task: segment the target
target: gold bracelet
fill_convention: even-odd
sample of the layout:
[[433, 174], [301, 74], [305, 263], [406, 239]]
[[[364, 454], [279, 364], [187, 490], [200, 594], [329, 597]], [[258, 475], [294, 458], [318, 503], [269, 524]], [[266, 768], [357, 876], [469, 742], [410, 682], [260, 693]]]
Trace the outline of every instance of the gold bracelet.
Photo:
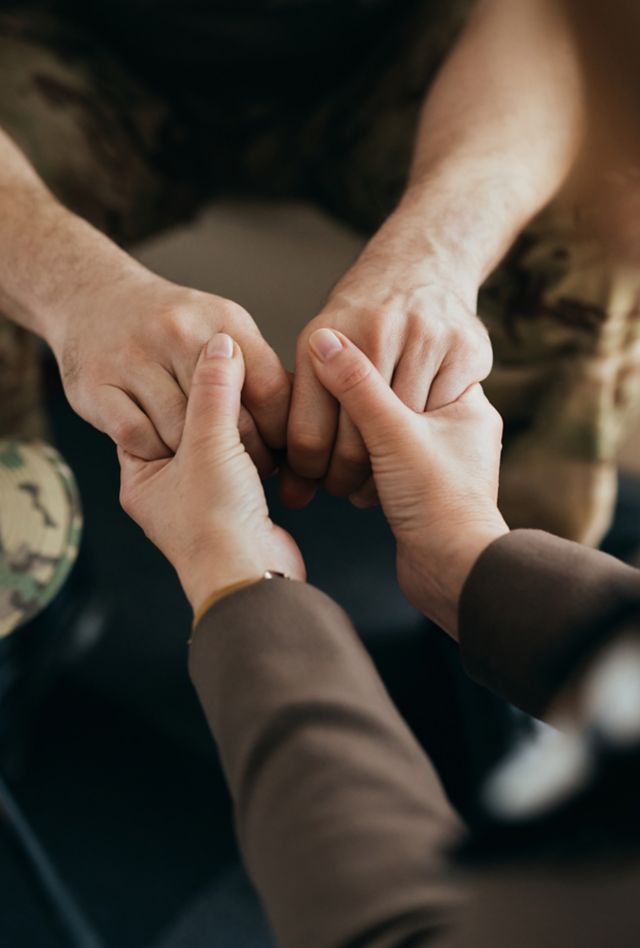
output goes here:
[[193, 631], [204, 615], [216, 602], [238, 590], [247, 586], [255, 584], [263, 580], [277, 578], [290, 579], [289, 575], [277, 571], [267, 570], [261, 576], [243, 580], [233, 583], [211, 594], [195, 612], [192, 627]]

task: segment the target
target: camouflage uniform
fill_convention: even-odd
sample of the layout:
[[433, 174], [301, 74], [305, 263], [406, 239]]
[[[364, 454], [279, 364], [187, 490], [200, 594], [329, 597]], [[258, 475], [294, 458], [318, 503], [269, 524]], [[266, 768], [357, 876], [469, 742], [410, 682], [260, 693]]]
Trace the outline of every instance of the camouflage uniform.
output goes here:
[[[197, 207], [225, 190], [309, 198], [365, 232], [373, 231], [395, 204], [406, 178], [419, 108], [433, 75], [459, 31], [472, 0], [428, 0], [397, 17], [397, 25], [357, 55], [336, 86], [296, 101], [265, 93], [265, 69], [229, 68], [207, 83], [202, 72], [197, 81], [171, 63], [142, 75], [136, 56], [116, 56], [92, 34], [38, 4], [29, 12], [0, 15], [0, 123], [25, 151], [45, 181], [65, 204], [126, 245], [191, 215]], [[496, 366], [486, 388], [506, 419], [507, 433], [501, 503], [510, 524], [539, 526], [587, 542], [596, 542], [609, 520], [615, 491], [615, 455], [630, 409], [637, 399], [639, 274], [621, 267], [568, 221], [549, 213], [531, 225], [481, 294], [480, 312], [493, 338]], [[25, 335], [5, 322], [0, 328], [0, 428], [15, 429], [34, 403], [35, 372], [6, 370], [34, 359]], [[322, 60], [317, 73], [331, 71]]]
[[0, 440], [0, 639], [7, 636], [42, 610], [53, 600], [65, 581], [77, 557], [82, 529], [82, 516], [77, 488], [72, 473], [56, 451], [43, 443]]

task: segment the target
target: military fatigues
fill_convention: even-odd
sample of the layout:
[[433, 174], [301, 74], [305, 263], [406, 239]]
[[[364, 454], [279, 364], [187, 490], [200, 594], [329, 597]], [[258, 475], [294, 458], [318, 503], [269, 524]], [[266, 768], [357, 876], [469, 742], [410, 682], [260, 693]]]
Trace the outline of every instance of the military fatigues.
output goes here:
[[[281, 11], [293, 9], [293, 0], [270, 3], [258, 30], [246, 10], [260, 4], [242, 4], [242, 14], [231, 14], [232, 5], [212, 2], [210, 19], [203, 20], [203, 5], [184, 0], [164, 26], [170, 4], [70, 5], [43, 3], [0, 16], [0, 123], [25, 151], [40, 174], [62, 201], [125, 245], [190, 215], [199, 205], [225, 190], [309, 198], [366, 232], [372, 232], [394, 205], [406, 179], [419, 107], [435, 71], [461, 27], [472, 0], [431, 0], [421, 3], [358, 1], [376, 11], [361, 29], [333, 28], [333, 47], [313, 47], [319, 20], [305, 32], [298, 16], [297, 53], [282, 46], [278, 32], [258, 42]], [[542, 527], [587, 542], [595, 542], [608, 522], [615, 493], [614, 462], [619, 439], [638, 394], [638, 273], [621, 268], [568, 221], [548, 213], [528, 229], [481, 295], [480, 312], [493, 337], [496, 366], [486, 388], [505, 418], [507, 431], [501, 504], [510, 524]], [[4, 322], [0, 329], [0, 427], [18, 432], [35, 399], [35, 371], [10, 371], [34, 355], [24, 334]], [[102, 7], [111, 10], [97, 29], [77, 11]], [[192, 8], [202, 17], [180, 55], [180, 45]], [[132, 17], [135, 9], [141, 16], [117, 32], [112, 17]], [[227, 19], [218, 23], [215, 11], [224, 6]], [[218, 31], [213, 42], [206, 32], [211, 22]], [[305, 0], [315, 11], [322, 0]]]
[[35, 441], [30, 443], [0, 440], [0, 640], [35, 616], [53, 600], [65, 581], [77, 557], [82, 528], [82, 517], [77, 488], [72, 473], [56, 451], [44, 443]]

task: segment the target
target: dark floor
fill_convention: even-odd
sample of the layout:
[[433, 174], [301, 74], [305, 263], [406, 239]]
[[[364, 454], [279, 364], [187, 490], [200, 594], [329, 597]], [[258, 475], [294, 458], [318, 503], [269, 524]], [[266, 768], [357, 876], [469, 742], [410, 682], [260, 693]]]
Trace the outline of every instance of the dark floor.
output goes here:
[[[118, 471], [112, 443], [76, 418], [58, 395], [51, 410], [57, 441], [77, 475], [87, 518], [84, 558], [92, 573], [91, 592], [109, 618], [99, 643], [59, 674], [38, 710], [23, 763], [9, 777], [16, 797], [58, 869], [103, 942], [109, 948], [232, 948], [262, 948], [270, 942], [250, 888], [238, 867], [227, 795], [216, 761], [215, 750], [186, 675], [186, 643], [190, 618], [173, 571], [118, 508]], [[323, 496], [301, 515], [280, 510], [274, 499], [275, 517], [291, 529], [303, 549], [311, 580], [346, 606], [382, 671], [390, 691], [420, 737], [443, 767], [451, 794], [460, 800], [505, 744], [505, 710], [485, 694], [463, 683], [454, 650], [404, 602], [394, 581], [394, 547], [379, 512], [359, 512], [344, 503]], [[65, 948], [70, 944], [36, 892], [21, 858], [0, 819], [0, 945], [5, 948]], [[624, 553], [634, 548], [640, 505], [625, 492], [613, 546]], [[451, 740], [456, 728], [464, 738]]]

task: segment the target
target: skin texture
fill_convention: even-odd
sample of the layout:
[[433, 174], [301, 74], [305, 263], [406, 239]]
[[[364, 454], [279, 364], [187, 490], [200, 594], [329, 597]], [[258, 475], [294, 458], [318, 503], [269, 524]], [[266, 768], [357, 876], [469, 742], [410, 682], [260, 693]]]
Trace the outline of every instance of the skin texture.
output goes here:
[[[71, 327], [59, 337], [54, 349], [60, 362], [66, 393], [73, 407], [130, 452], [146, 459], [170, 456], [180, 444], [193, 372], [200, 350], [212, 331], [229, 331], [241, 342], [248, 364], [243, 391], [243, 407], [240, 426], [242, 439], [264, 477], [273, 471], [274, 463], [270, 448], [283, 448], [291, 382], [277, 357], [264, 340], [248, 313], [232, 301], [178, 286], [144, 272], [106, 286], [92, 307], [86, 295], [75, 296], [66, 315]], [[105, 351], [96, 327], [111, 323], [111, 346]], [[109, 319], [113, 313], [126, 313], [126, 319]], [[87, 314], [84, 320], [76, 316], [79, 307]], [[150, 313], [153, 317], [154, 333], [149, 333]], [[112, 351], [121, 353], [114, 363]]]
[[471, 568], [485, 547], [508, 530], [496, 506], [501, 445], [502, 420], [483, 394], [480, 384], [474, 383], [451, 404], [426, 412], [415, 412], [405, 406], [368, 359], [342, 334], [322, 328], [310, 338], [310, 356], [319, 381], [338, 401], [358, 430], [370, 455], [376, 492], [397, 542], [397, 567], [400, 586], [411, 603], [451, 634], [457, 635], [457, 614], [460, 594]]
[[[416, 606], [455, 636], [458, 599], [472, 565], [485, 547], [508, 529], [496, 509], [501, 420], [475, 383], [454, 403], [429, 413], [416, 413], [402, 404], [364, 354], [343, 336], [324, 328], [311, 337], [311, 359], [319, 378], [355, 421], [371, 456], [376, 488], [398, 544], [398, 575], [405, 594]], [[183, 438], [174, 458], [145, 462], [120, 449], [122, 505], [174, 566], [195, 612], [211, 596], [236, 583], [258, 579], [268, 569], [304, 579], [304, 564], [291, 537], [271, 522], [258, 473], [240, 441], [237, 425], [244, 364], [239, 348], [225, 333], [215, 336], [202, 353], [194, 373]], [[328, 343], [334, 346], [328, 357], [324, 354]]]
[[284, 447], [290, 396], [290, 378], [246, 311], [231, 301], [170, 283], [147, 270], [92, 226], [63, 208], [41, 183], [20, 151], [0, 132], [0, 188], [3, 216], [0, 226], [0, 307], [17, 321], [39, 333], [49, 342], [58, 362], [66, 393], [74, 410], [125, 449], [147, 459], [170, 456], [179, 443], [193, 370], [204, 342], [218, 330], [230, 330], [242, 345], [247, 359], [241, 428], [245, 442], [263, 475], [274, 469], [269, 449]]
[[369, 476], [371, 470], [367, 450], [353, 422], [318, 381], [309, 356], [308, 344], [313, 331], [325, 327], [353, 334], [401, 399], [414, 411], [437, 408], [455, 399], [471, 383], [487, 376], [492, 365], [492, 352], [487, 332], [475, 314], [475, 302], [471, 292], [462, 298], [457, 287], [430, 282], [421, 261], [412, 261], [399, 248], [396, 252], [388, 244], [395, 238], [380, 234], [376, 243], [372, 242], [357, 266], [339, 282], [326, 309], [308, 325], [300, 337], [288, 438], [290, 463], [299, 474], [323, 480], [323, 486], [331, 493], [340, 496], [353, 494], [353, 501], [361, 505], [373, 502], [375, 495]]
[[217, 334], [202, 351], [194, 372], [182, 440], [174, 457], [148, 462], [137, 458], [120, 448], [122, 506], [138, 523], [149, 538], [173, 564], [194, 611], [213, 593], [245, 580], [259, 579], [268, 568], [301, 580], [306, 576], [302, 558], [292, 538], [270, 520], [259, 474], [241, 442], [238, 427], [241, 393], [245, 369], [241, 350], [227, 334]]
[[325, 327], [342, 331], [369, 356], [384, 378], [407, 405], [417, 411], [442, 407], [491, 371], [491, 347], [476, 316], [477, 291], [524, 225], [556, 194], [572, 168], [582, 139], [585, 109], [581, 65], [571, 25], [557, 4], [548, 0], [481, 0], [426, 98], [407, 189], [398, 206], [333, 291], [323, 311], [305, 328], [299, 341], [288, 435], [290, 465], [302, 476], [323, 480], [328, 490], [369, 504], [375, 496], [370, 483], [363, 488], [369, 469], [366, 451], [348, 415], [324, 392], [311, 367], [307, 341], [314, 330]]
[[231, 301], [171, 284], [144, 269], [94, 228], [62, 207], [43, 185], [26, 158], [7, 136], [0, 133], [0, 306], [9, 317], [44, 336], [55, 352], [69, 399], [76, 411], [130, 452], [147, 459], [169, 456], [179, 442], [190, 381], [202, 344], [216, 331], [230, 332], [242, 348], [246, 364], [242, 437], [262, 473], [274, 466], [267, 449], [287, 446], [288, 464], [283, 470], [283, 496], [291, 505], [304, 505], [322, 480], [329, 490], [367, 504], [374, 499], [366, 450], [351, 420], [318, 382], [311, 365], [307, 341], [315, 329], [329, 326], [347, 334], [371, 359], [402, 400], [413, 410], [442, 407], [487, 375], [491, 366], [491, 346], [475, 314], [478, 287], [528, 220], [556, 193], [571, 167], [581, 139], [583, 105], [579, 61], [569, 26], [553, 0], [481, 0], [427, 96], [406, 191], [398, 206], [334, 290], [323, 310], [300, 335], [290, 410], [290, 379], [247, 313]]

